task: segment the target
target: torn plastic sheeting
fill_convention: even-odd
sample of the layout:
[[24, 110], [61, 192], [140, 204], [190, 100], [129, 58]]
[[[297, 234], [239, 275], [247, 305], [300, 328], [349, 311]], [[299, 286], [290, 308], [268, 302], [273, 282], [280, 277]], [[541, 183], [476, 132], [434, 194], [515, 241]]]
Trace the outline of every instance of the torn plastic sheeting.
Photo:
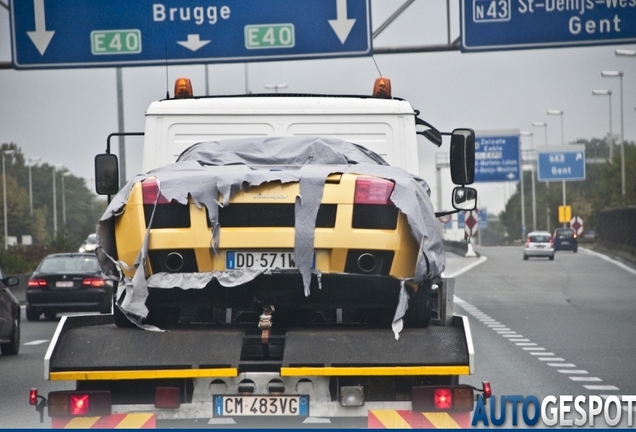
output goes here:
[[[198, 143], [183, 152], [177, 162], [135, 177], [115, 197], [100, 220], [100, 232], [114, 229], [111, 219], [125, 210], [125, 205], [133, 185], [148, 177], [157, 177], [161, 194], [168, 200], [174, 200], [187, 205], [189, 195], [197, 206], [207, 208], [212, 228], [212, 247], [215, 251], [218, 244], [218, 205], [228, 205], [231, 198], [239, 191], [270, 182], [300, 182], [300, 189], [295, 208], [295, 240], [294, 251], [298, 267], [303, 279], [305, 294], [309, 296], [309, 288], [312, 270], [313, 243], [316, 213], [321, 201], [326, 178], [333, 173], [349, 173], [374, 176], [394, 181], [395, 185], [391, 200], [406, 216], [413, 235], [420, 245], [414, 275], [415, 283], [441, 275], [445, 265], [444, 250], [429, 195], [430, 190], [426, 182], [397, 167], [388, 166], [380, 156], [363, 147], [334, 138], [310, 137], [255, 137]], [[140, 302], [147, 293], [145, 277], [138, 267], [136, 273], [141, 273], [137, 279], [133, 277], [134, 303]], [[104, 247], [108, 253], [114, 254], [113, 246], [105, 242]], [[141, 312], [146, 305], [125, 305]], [[114, 238], [114, 232], [98, 238]], [[139, 257], [145, 256], [148, 250], [141, 250]], [[218, 202], [220, 193], [223, 202]]]

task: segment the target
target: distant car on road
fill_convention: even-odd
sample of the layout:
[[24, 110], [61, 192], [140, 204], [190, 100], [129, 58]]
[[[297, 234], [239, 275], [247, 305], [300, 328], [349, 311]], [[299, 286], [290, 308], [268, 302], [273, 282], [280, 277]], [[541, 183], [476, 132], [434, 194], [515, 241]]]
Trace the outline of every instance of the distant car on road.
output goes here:
[[93, 233], [88, 235], [83, 244], [79, 247], [79, 252], [93, 252], [96, 250], [97, 246], [97, 233]]
[[42, 313], [48, 319], [54, 319], [59, 312], [91, 312], [110, 313], [115, 285], [114, 281], [106, 278], [100, 268], [97, 257], [94, 253], [61, 253], [46, 256], [39, 264], [28, 282], [26, 294], [26, 316], [28, 321], [37, 321]]
[[6, 277], [0, 267], [0, 352], [4, 355], [17, 355], [20, 347], [20, 324], [21, 312], [19, 302], [8, 287], [19, 285], [19, 279], [16, 277]]
[[556, 228], [553, 235], [553, 242], [555, 251], [564, 250], [570, 250], [576, 253], [578, 249], [578, 241], [576, 232], [571, 228]]
[[524, 247], [523, 259], [527, 260], [531, 257], [547, 257], [551, 260], [554, 260], [555, 249], [552, 240], [552, 235], [547, 231], [533, 231], [528, 234]]

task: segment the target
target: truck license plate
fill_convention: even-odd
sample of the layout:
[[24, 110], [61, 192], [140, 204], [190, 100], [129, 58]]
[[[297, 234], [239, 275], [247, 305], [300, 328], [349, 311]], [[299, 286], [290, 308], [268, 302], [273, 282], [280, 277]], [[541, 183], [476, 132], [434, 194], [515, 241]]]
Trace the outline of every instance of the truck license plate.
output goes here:
[[226, 251], [226, 270], [249, 269], [279, 269], [283, 270], [290, 269], [296, 269], [297, 267], [294, 257], [294, 251]]
[[214, 413], [214, 417], [258, 416], [294, 416], [305, 417], [309, 415], [309, 395], [285, 396], [239, 396], [213, 395]]

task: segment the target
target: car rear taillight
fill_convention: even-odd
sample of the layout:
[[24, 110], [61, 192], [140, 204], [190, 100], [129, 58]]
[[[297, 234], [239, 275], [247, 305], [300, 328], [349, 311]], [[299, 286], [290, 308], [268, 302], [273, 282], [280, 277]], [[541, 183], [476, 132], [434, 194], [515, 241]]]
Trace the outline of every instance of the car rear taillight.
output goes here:
[[88, 277], [90, 278], [85, 278], [82, 283], [82, 286], [87, 287], [101, 287], [105, 286], [105, 280], [102, 278]]
[[469, 411], [473, 410], [474, 400], [474, 387], [467, 385], [455, 385], [453, 386], [420, 386], [412, 388], [412, 410], [418, 412], [437, 412], [441, 411], [446, 412]]
[[359, 177], [356, 181], [354, 200], [354, 204], [365, 204], [388, 205], [390, 204], [390, 197], [394, 187], [394, 183], [389, 180], [378, 178], [373, 178]]
[[111, 414], [111, 395], [109, 391], [88, 391], [84, 392], [78, 391], [58, 391], [49, 393], [48, 404], [49, 417], [72, 416], [102, 416]]
[[143, 204], [153, 204], [157, 201], [157, 204], [168, 204], [169, 202], [164, 196], [159, 193], [159, 185], [156, 178], [147, 178], [141, 182], [142, 188], [142, 194]]
[[29, 288], [46, 287], [48, 282], [44, 279], [40, 278], [33, 278], [28, 281], [27, 285], [27, 289]]

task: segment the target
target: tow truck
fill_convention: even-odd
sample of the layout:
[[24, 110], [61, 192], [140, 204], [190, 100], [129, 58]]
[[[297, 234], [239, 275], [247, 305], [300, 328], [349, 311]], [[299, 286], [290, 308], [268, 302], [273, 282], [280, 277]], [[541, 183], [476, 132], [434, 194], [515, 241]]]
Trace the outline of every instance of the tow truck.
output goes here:
[[[465, 186], [472, 183], [474, 170], [474, 131], [463, 128], [444, 134], [422, 119], [407, 101], [391, 97], [389, 79], [376, 79], [373, 96], [259, 95], [193, 97], [189, 80], [177, 79], [174, 97], [153, 103], [147, 111], [144, 138], [144, 173], [119, 190], [116, 157], [109, 151], [96, 157], [96, 192], [108, 195], [118, 193], [100, 222], [98, 255], [103, 259], [105, 271], [118, 279], [121, 288], [113, 300], [113, 315], [62, 316], [44, 359], [45, 379], [69, 382], [69, 390], [50, 392], [45, 398], [32, 388], [29, 399], [43, 419], [46, 410], [53, 427], [317, 427], [421, 428], [442, 427], [468, 427], [476, 397], [490, 397], [490, 385], [486, 381], [481, 389], [460, 383], [460, 377], [474, 373], [474, 349], [468, 318], [454, 313], [454, 279], [443, 277], [444, 255], [433, 251], [442, 244], [435, 217], [476, 207], [476, 190]], [[267, 135], [288, 143], [286, 136], [319, 136], [319, 143], [365, 151], [381, 168], [360, 163], [327, 170], [325, 186], [355, 184], [370, 185], [363, 175], [381, 176], [381, 188], [394, 184], [382, 198], [382, 205], [398, 208], [401, 245], [412, 252], [408, 263], [425, 262], [426, 272], [399, 270], [389, 264], [385, 272], [364, 264], [367, 255], [375, 255], [372, 242], [357, 258], [357, 271], [338, 266], [337, 249], [318, 245], [306, 281], [295, 268], [272, 268], [249, 279], [251, 296], [264, 292], [288, 308], [285, 314], [273, 302], [247, 305], [245, 291], [228, 289], [222, 297], [206, 296], [215, 281], [226, 281], [237, 275], [225, 239], [235, 237], [242, 227], [225, 228], [209, 203], [202, 205], [196, 192], [187, 188], [184, 203], [179, 203], [165, 184], [175, 176], [163, 174], [196, 160], [203, 170], [215, 171], [214, 163], [184, 156], [200, 150], [200, 142], [211, 141], [233, 146], [244, 141], [222, 141], [229, 136], [242, 139], [251, 135]], [[428, 189], [420, 177], [416, 136], [422, 135], [440, 147], [444, 136], [450, 136], [451, 176], [457, 186], [452, 194], [454, 210], [435, 213], [424, 204], [425, 228], [412, 221], [412, 208], [392, 192], [403, 188], [403, 172], [385, 174], [388, 164], [398, 166], [418, 181], [409, 186], [425, 192], [417, 198], [428, 202]], [[163, 193], [164, 202], [182, 206], [193, 222], [186, 226], [158, 226], [152, 222]], [[360, 296], [341, 294], [357, 280], [358, 293], [379, 282], [390, 284], [389, 296], [378, 304]], [[292, 274], [304, 296], [275, 297], [278, 273]], [[240, 162], [269, 179], [301, 172], [305, 165], [288, 168], [277, 164], [262, 172], [262, 165]], [[272, 227], [254, 229], [241, 246], [250, 253], [249, 242], [268, 231], [270, 242], [299, 230], [292, 225], [272, 237]], [[208, 250], [197, 250], [191, 256], [181, 253], [189, 241], [207, 235]], [[253, 196], [274, 206], [283, 195], [278, 185], [275, 193], [260, 190]], [[219, 208], [240, 208], [240, 192], [231, 197], [218, 195]], [[181, 282], [210, 276], [199, 290]], [[369, 230], [368, 243], [390, 230], [385, 227], [378, 231]], [[408, 224], [412, 233], [426, 231], [419, 243], [409, 236]], [[289, 254], [302, 250], [293, 241], [286, 246]], [[292, 313], [296, 308], [313, 309], [299, 318]], [[145, 260], [155, 251], [163, 251], [160, 260]], [[325, 233], [315, 225], [316, 246]], [[323, 289], [321, 279], [342, 289]], [[165, 292], [176, 292], [167, 306]], [[391, 311], [388, 326], [383, 314], [372, 313]], [[201, 212], [202, 223], [194, 222]], [[175, 154], [182, 154], [173, 165]]]

